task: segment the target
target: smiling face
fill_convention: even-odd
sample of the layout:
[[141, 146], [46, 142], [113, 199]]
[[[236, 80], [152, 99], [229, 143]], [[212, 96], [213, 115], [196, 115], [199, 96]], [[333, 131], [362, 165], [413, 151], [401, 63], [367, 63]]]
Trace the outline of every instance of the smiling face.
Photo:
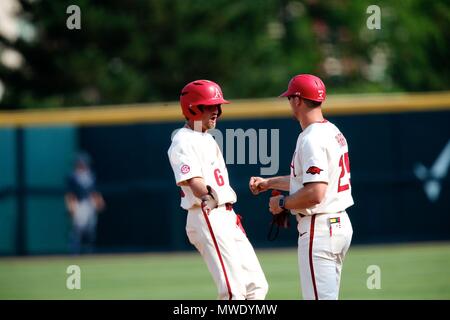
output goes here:
[[202, 121], [202, 130], [205, 131], [216, 128], [217, 119], [219, 114], [219, 110], [220, 104], [216, 104], [218, 105], [213, 105], [203, 106]]

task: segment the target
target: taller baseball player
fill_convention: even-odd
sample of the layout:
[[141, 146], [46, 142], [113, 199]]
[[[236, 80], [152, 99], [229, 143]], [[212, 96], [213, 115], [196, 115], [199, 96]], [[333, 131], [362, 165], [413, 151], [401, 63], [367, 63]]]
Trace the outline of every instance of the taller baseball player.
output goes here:
[[326, 89], [324, 83], [315, 75], [301, 74], [292, 78], [288, 86], [288, 90], [280, 96], [288, 98], [294, 117], [299, 121], [302, 131], [298, 136], [297, 143], [290, 167], [290, 176], [282, 176], [269, 178], [251, 177], [249, 187], [254, 194], [270, 189], [289, 190], [289, 196], [278, 195], [270, 198], [269, 208], [272, 214], [278, 214], [288, 208], [298, 221], [298, 256], [302, 293], [304, 299], [338, 299], [342, 264], [350, 244], [353, 232], [350, 220], [345, 210], [353, 204], [351, 189], [348, 145], [344, 136], [335, 125], [325, 119], [322, 114], [321, 105], [326, 97]]
[[217, 120], [222, 113], [221, 105], [230, 103], [223, 98], [221, 88], [214, 82], [207, 80], [197, 80], [186, 85], [181, 92], [180, 101], [183, 114], [187, 120], [187, 124], [174, 135], [168, 154], [177, 185], [181, 187], [181, 207], [188, 211], [187, 217], [186, 230], [189, 240], [201, 254], [218, 288], [218, 298], [231, 300], [248, 299], [264, 299], [268, 290], [268, 284], [259, 262], [251, 244], [247, 238], [240, 222], [240, 216], [236, 215], [233, 209], [233, 205], [237, 200], [235, 192], [230, 185], [226, 166], [220, 149], [213, 137], [206, 131], [215, 128]]

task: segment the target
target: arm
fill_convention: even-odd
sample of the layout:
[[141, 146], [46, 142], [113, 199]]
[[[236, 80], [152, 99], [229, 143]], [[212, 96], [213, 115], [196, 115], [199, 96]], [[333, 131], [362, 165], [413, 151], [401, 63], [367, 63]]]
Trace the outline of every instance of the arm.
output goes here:
[[[300, 209], [309, 208], [322, 202], [326, 192], [327, 187], [327, 183], [322, 182], [306, 183], [304, 188], [300, 189], [292, 195], [285, 197], [285, 209]], [[278, 205], [280, 196], [274, 196], [276, 197], [271, 197], [269, 207], [270, 205], [270, 211], [274, 214], [279, 214], [282, 210]]]
[[289, 191], [290, 189], [290, 176], [288, 175], [284, 176], [273, 177], [268, 179], [268, 188], [271, 189], [275, 189], [285, 191]]
[[191, 189], [195, 197], [200, 198], [200, 200], [203, 196], [208, 195], [208, 190], [203, 178], [199, 177], [195, 177], [186, 181], [186, 183]]
[[105, 202], [103, 196], [98, 192], [92, 192], [91, 194], [91, 198], [95, 205], [96, 210], [99, 212], [103, 210], [104, 210], [105, 206]]
[[76, 196], [73, 193], [69, 192], [65, 194], [65, 201], [66, 207], [71, 216], [73, 216], [75, 212], [75, 209], [77, 202]]
[[269, 189], [274, 189], [286, 191], [289, 191], [290, 187], [290, 176], [276, 176], [278, 177], [267, 178], [255, 177], [251, 177], [250, 179], [249, 186], [251, 191], [255, 196], [261, 192], [267, 191]]
[[213, 197], [204, 181], [204, 179], [200, 177], [195, 177], [188, 180], [187, 179], [187, 183], [195, 196], [201, 199], [202, 203], [202, 209], [206, 211], [206, 213], [208, 213], [213, 209], [217, 207], [217, 200]]
[[293, 194], [285, 198], [285, 209], [300, 209], [309, 208], [322, 202], [326, 192], [327, 188], [327, 183], [321, 182], [317, 182], [313, 183], [309, 183], [304, 186], [304, 188], [300, 189]]
[[[302, 177], [303, 187], [291, 195], [286, 197], [284, 207], [287, 209], [292, 209], [299, 210], [313, 207], [322, 202], [325, 196], [329, 179], [327, 148], [319, 134], [306, 136], [301, 146], [301, 151], [293, 160], [294, 164], [304, 172]], [[279, 198], [273, 197], [270, 201], [270, 206], [271, 212], [276, 214], [282, 211], [279, 207], [278, 202]]]

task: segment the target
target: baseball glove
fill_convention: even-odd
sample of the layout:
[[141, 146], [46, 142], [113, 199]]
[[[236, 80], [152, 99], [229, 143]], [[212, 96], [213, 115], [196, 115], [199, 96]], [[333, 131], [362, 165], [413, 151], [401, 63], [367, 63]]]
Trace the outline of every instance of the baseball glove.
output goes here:
[[[269, 231], [267, 237], [269, 241], [274, 241], [277, 237], [278, 236], [280, 227], [285, 229], [290, 227], [290, 223], [289, 219], [291, 214], [290, 214], [289, 210], [284, 210], [278, 214], [272, 215], [272, 220]], [[272, 196], [276, 196], [282, 194], [277, 190], [273, 190], [272, 192]], [[274, 227], [275, 225], [276, 229], [276, 230], [274, 235], [272, 235]]]

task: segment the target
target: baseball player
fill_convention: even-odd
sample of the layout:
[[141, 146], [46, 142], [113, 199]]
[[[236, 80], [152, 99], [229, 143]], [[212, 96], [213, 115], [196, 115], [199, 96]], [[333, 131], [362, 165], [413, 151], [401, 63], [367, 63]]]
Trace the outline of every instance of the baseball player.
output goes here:
[[292, 78], [288, 86], [288, 90], [280, 96], [288, 98], [294, 117], [299, 121], [302, 131], [298, 137], [290, 168], [290, 175], [269, 178], [251, 177], [249, 185], [252, 192], [256, 194], [269, 189], [289, 190], [289, 196], [278, 195], [270, 198], [269, 210], [275, 215], [288, 208], [298, 221], [298, 258], [302, 292], [304, 299], [338, 299], [341, 271], [345, 255], [350, 245], [353, 231], [350, 220], [345, 210], [353, 204], [351, 192], [350, 167], [347, 140], [335, 125], [325, 119], [322, 114], [321, 105], [326, 97], [326, 89], [324, 83], [315, 75], [301, 74]]
[[197, 80], [186, 85], [181, 92], [180, 101], [183, 114], [187, 120], [186, 125], [173, 136], [168, 154], [177, 185], [181, 187], [181, 207], [188, 211], [187, 217], [186, 230], [189, 241], [193, 244], [203, 257], [218, 289], [218, 299], [240, 300], [247, 299], [264, 299], [268, 290], [268, 286], [265, 276], [252, 246], [247, 237], [240, 221], [240, 216], [235, 214], [233, 205], [237, 200], [235, 192], [230, 185], [226, 166], [220, 149], [213, 137], [206, 131], [215, 128], [217, 120], [223, 111], [221, 105], [230, 103], [223, 98], [221, 88], [214, 82], [207, 80]]

